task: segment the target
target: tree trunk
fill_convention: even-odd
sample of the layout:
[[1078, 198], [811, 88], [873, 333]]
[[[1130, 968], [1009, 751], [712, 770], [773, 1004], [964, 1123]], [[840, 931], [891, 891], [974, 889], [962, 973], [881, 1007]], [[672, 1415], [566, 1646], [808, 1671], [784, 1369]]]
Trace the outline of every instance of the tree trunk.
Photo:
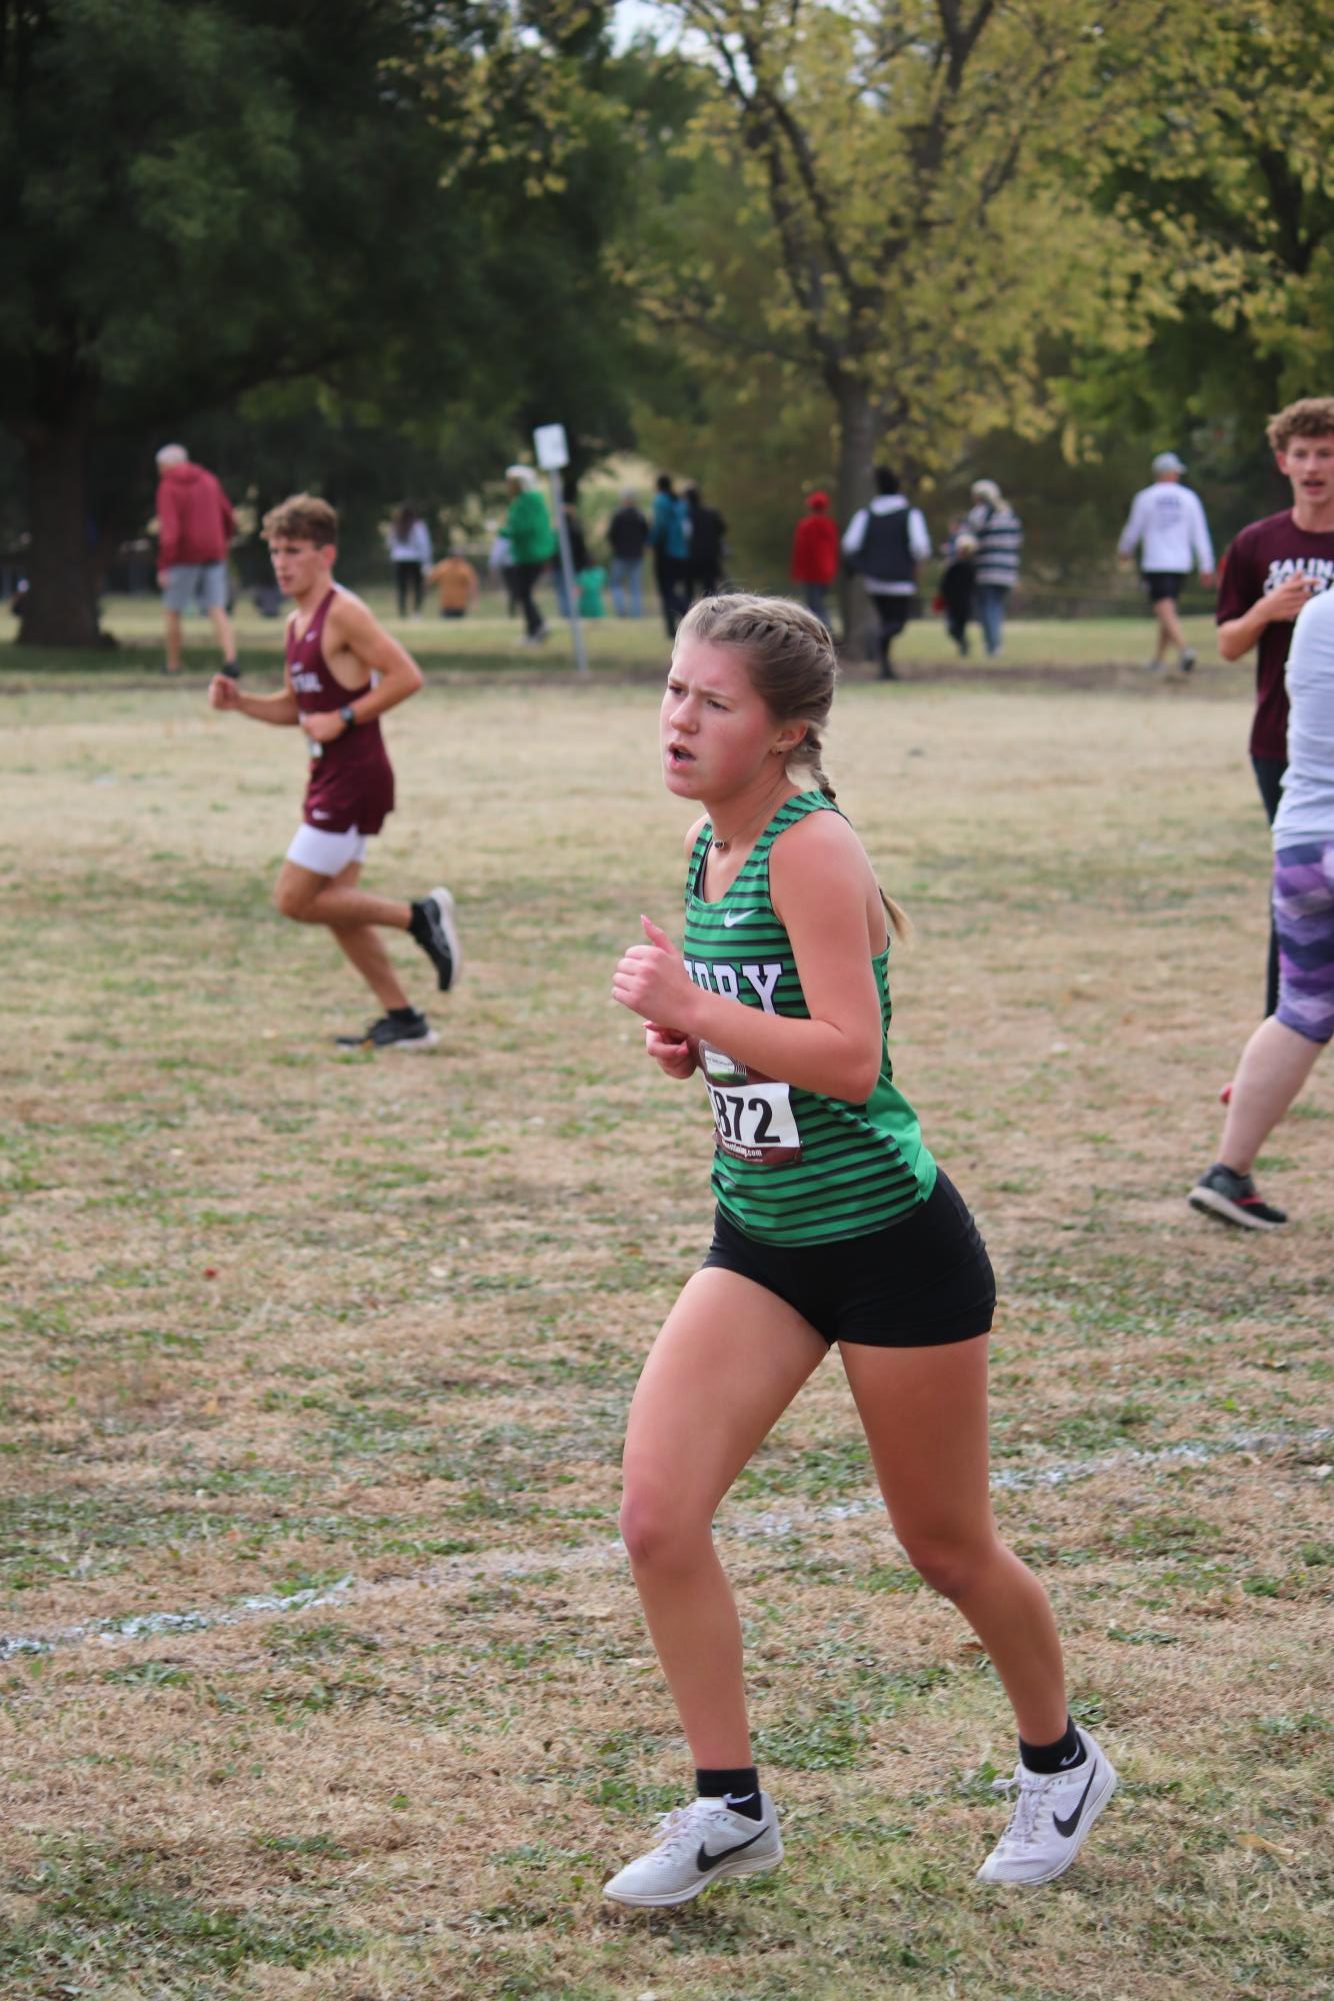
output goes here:
[[23, 601], [19, 640], [20, 645], [95, 647], [101, 644], [98, 619], [96, 554], [87, 503], [88, 413], [78, 402], [55, 423], [34, 424], [25, 435], [30, 543], [27, 573], [28, 591]]
[[[844, 532], [857, 511], [868, 504], [873, 492], [873, 464], [879, 432], [871, 397], [863, 381], [841, 374], [833, 388], [838, 409], [838, 453], [837, 498], [840, 533]], [[866, 593], [858, 577], [841, 575], [839, 592], [845, 647], [855, 652], [873, 619]]]

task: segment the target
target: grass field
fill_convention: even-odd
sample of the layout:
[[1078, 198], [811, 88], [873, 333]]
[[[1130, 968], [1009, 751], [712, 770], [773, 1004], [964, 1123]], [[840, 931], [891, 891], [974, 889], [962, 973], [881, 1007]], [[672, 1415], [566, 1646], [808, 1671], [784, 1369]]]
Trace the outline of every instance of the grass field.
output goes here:
[[[202, 653], [182, 688], [133, 671], [41, 681], [8, 654], [0, 745], [5, 1035], [0, 1143], [0, 1543], [5, 1575], [0, 1994], [22, 1997], [413, 2001], [909, 2001], [1310, 2001], [1329, 1992], [1329, 1361], [1334, 1075], [1321, 1073], [1261, 1165], [1293, 1228], [1260, 1241], [1207, 1225], [1182, 1200], [1216, 1140], [1216, 1093], [1253, 1022], [1263, 982], [1267, 837], [1247, 766], [1244, 669], [1149, 685], [1095, 633], [1038, 674], [844, 688], [826, 763], [919, 939], [895, 960], [895, 1064], [934, 1148], [977, 1209], [1002, 1280], [994, 1368], [996, 1502], [1006, 1532], [1051, 1586], [1067, 1641], [1077, 1708], [1121, 1767], [1124, 1787], [1070, 1876], [1044, 1892], [1000, 1895], [971, 1880], [1005, 1816], [989, 1785], [1014, 1755], [999, 1685], [952, 1609], [918, 1588], [878, 1509], [837, 1359], [825, 1367], [724, 1506], [718, 1529], [747, 1621], [759, 1757], [786, 1816], [783, 1870], [663, 1915], [610, 1915], [597, 1893], [689, 1777], [615, 1536], [618, 1439], [640, 1358], [707, 1236], [708, 1121], [698, 1093], [652, 1074], [606, 988], [641, 909], [678, 923], [682, 810], [660, 791], [649, 626], [635, 648], [644, 675], [443, 674], [389, 726], [402, 799], [367, 879], [397, 894], [453, 883], [471, 962], [460, 992], [431, 1006], [444, 1046], [430, 1058], [336, 1060], [328, 1037], [371, 1011], [327, 939], [273, 915], [267, 890], [295, 820], [302, 765], [296, 738], [205, 711]], [[1055, 636], [1022, 628], [1010, 649], [1021, 671]], [[414, 997], [427, 1000], [425, 960], [400, 944]], [[436, 668], [458, 634], [416, 627]]]
[[[519, 645], [520, 623], [504, 615], [494, 594], [484, 595], [481, 612], [462, 621], [443, 621], [429, 608], [419, 621], [397, 621], [389, 589], [368, 589], [367, 602], [429, 667], [442, 674], [511, 673], [559, 677], [573, 669], [570, 629], [556, 618], [549, 588], [538, 594], [551, 621], [551, 639], [539, 653]], [[141, 597], [108, 599], [103, 609], [104, 629], [118, 641], [117, 648], [98, 655], [12, 648], [16, 622], [0, 609], [0, 689], [58, 676], [109, 686], [159, 678], [163, 657], [161, 612], [155, 598]], [[1008, 623], [1005, 665], [1007, 672], [1064, 671], [1073, 679], [1112, 668], [1141, 671], [1152, 650], [1152, 621], [1144, 617], [1063, 620], [1014, 618]], [[589, 659], [594, 672], [658, 671], [665, 643], [657, 614], [650, 607], [639, 621], [584, 621]], [[894, 651], [910, 671], [954, 674], [958, 658], [939, 617], [927, 616], [912, 623]], [[281, 671], [282, 621], [262, 619], [246, 599], [235, 613], [239, 654], [248, 673]], [[207, 623], [196, 615], [185, 622], [186, 672], [196, 677], [214, 669], [218, 658]], [[1204, 660], [1214, 659], [1211, 619], [1186, 618], [1185, 629]], [[975, 628], [968, 674], [990, 672]]]

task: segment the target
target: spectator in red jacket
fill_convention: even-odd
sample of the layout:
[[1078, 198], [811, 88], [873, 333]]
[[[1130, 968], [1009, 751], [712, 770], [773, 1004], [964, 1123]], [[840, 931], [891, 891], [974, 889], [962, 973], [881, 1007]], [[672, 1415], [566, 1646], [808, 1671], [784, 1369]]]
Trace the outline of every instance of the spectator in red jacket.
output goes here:
[[190, 461], [184, 445], [168, 444], [156, 454], [159, 477], [156, 502], [159, 528], [158, 580], [164, 594], [166, 672], [173, 675], [181, 670], [183, 614], [196, 602], [207, 612], [223, 656], [222, 673], [234, 679], [239, 678], [234, 635], [227, 609], [226, 556], [235, 525], [232, 507], [213, 473]]
[[797, 524], [794, 534], [790, 570], [792, 580], [802, 586], [808, 608], [829, 628], [826, 604], [828, 589], [838, 574], [839, 540], [837, 526], [828, 513], [829, 499], [825, 492], [817, 490], [808, 495], [806, 513]]

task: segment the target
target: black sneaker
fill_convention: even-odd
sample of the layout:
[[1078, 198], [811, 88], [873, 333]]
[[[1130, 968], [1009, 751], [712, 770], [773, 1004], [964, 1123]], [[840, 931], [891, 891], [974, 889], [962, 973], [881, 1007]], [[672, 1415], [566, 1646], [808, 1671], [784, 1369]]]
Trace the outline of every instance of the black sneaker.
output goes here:
[[447, 991], [458, 983], [462, 970], [462, 956], [455, 916], [454, 898], [447, 888], [439, 887], [412, 904], [409, 932], [435, 966], [440, 990]]
[[1182, 652], [1180, 663], [1182, 672], [1188, 674], [1194, 669], [1197, 661], [1196, 649], [1188, 648]]
[[437, 1045], [439, 1038], [423, 1014], [413, 1010], [406, 1014], [387, 1014], [369, 1025], [362, 1033], [335, 1037], [335, 1046], [341, 1051], [347, 1053], [379, 1049], [395, 1049], [413, 1052], [427, 1050]]
[[221, 669], [223, 676], [234, 681], [240, 681], [242, 671], [237, 661], [233, 659], [224, 663]]
[[1285, 1212], [1265, 1202], [1257, 1192], [1251, 1175], [1240, 1175], [1222, 1164], [1215, 1164], [1196, 1184], [1188, 1198], [1192, 1207], [1240, 1227], [1257, 1230], [1268, 1230], [1284, 1225], [1288, 1220]]

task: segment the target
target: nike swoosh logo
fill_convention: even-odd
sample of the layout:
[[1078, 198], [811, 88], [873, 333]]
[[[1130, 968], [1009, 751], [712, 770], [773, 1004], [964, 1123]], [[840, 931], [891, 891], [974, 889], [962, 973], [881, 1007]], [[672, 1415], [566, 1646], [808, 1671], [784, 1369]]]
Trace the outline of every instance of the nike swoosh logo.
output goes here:
[[756, 912], [752, 908], [739, 912], [728, 912], [723, 915], [723, 922], [724, 928], [732, 928]]
[[1096, 1763], [1091, 1760], [1094, 1765], [1082, 1794], [1072, 1814], [1064, 1820], [1058, 1816], [1053, 1815], [1054, 1824], [1061, 1837], [1069, 1838], [1076, 1831], [1096, 1775]]
[[700, 1873], [707, 1873], [725, 1859], [750, 1847], [763, 1836], [766, 1831], [765, 1827], [761, 1826], [754, 1837], [712, 1855], [702, 1842], [697, 1852], [696, 1865]]

